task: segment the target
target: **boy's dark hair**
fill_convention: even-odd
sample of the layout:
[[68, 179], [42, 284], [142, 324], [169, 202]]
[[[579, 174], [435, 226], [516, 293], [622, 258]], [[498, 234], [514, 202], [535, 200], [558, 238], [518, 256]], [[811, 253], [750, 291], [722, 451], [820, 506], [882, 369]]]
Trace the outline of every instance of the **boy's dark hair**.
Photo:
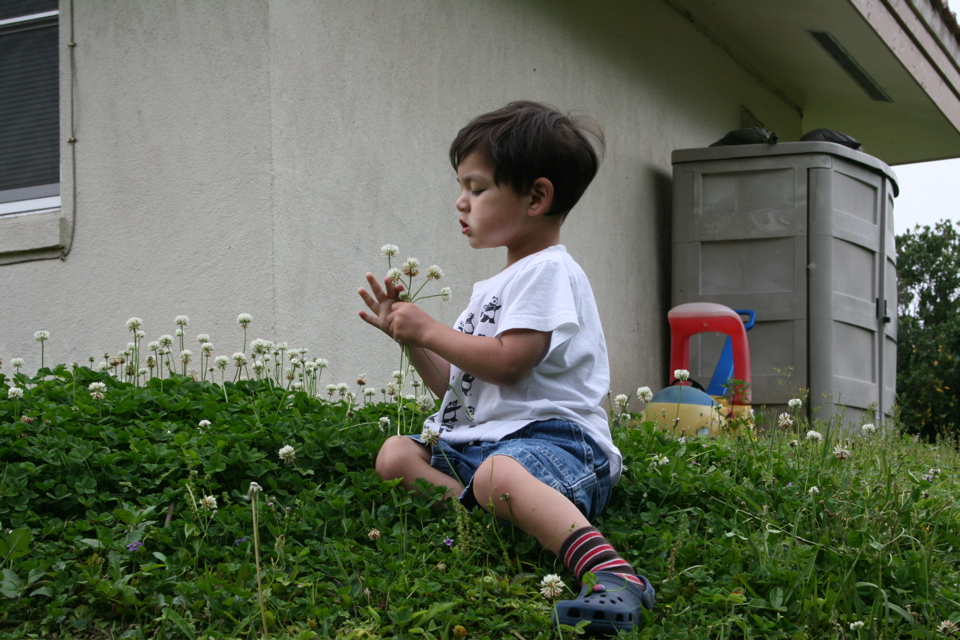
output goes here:
[[[604, 137], [599, 125], [586, 117], [565, 115], [549, 105], [530, 101], [514, 101], [502, 108], [476, 117], [458, 133], [449, 150], [450, 160], [455, 170], [466, 156], [473, 152], [479, 152], [493, 167], [495, 184], [500, 185], [506, 184], [518, 194], [527, 194], [532, 188], [535, 180], [542, 177], [550, 180], [554, 188], [553, 204], [547, 215], [565, 215], [575, 206], [596, 174], [604, 147]], [[597, 151], [591, 143], [588, 135], [596, 141]]]

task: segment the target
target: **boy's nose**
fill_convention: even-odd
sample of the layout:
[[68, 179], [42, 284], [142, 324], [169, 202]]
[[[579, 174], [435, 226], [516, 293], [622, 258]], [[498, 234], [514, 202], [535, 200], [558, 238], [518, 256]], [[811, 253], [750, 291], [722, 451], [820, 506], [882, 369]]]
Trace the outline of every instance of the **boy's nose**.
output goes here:
[[458, 211], [462, 213], [466, 211], [467, 207], [467, 200], [465, 196], [461, 195], [455, 202], [455, 207]]

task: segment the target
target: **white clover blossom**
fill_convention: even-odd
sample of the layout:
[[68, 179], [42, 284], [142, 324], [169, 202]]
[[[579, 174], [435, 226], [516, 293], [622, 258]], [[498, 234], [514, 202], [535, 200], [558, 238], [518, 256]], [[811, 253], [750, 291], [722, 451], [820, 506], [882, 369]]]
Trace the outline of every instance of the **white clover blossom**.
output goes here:
[[137, 317], [131, 317], [126, 324], [128, 330], [135, 331], [141, 328], [143, 322], [141, 318]]
[[792, 418], [789, 413], [784, 412], [784, 413], [779, 414], [777, 421], [778, 427], [786, 429], [792, 427], [794, 423]]
[[22, 398], [24, 394], [24, 391], [21, 387], [13, 386], [8, 389], [7, 395], [8, 399], [18, 399]]
[[37, 331], [34, 335], [35, 340], [39, 342], [43, 342], [49, 339], [50, 335], [48, 331], [44, 331], [40, 330], [42, 331]]
[[844, 448], [839, 445], [836, 445], [833, 451], [836, 458], [840, 460], [845, 460], [849, 458], [852, 452]]
[[251, 352], [255, 355], [264, 355], [270, 353], [274, 346], [272, 341], [257, 338], [251, 342]]
[[651, 467], [656, 467], [663, 466], [669, 463], [670, 461], [668, 457], [662, 454], [656, 454], [653, 458], [650, 464]]
[[440, 280], [443, 276], [443, 271], [439, 266], [435, 265], [431, 265], [427, 270], [426, 275], [427, 280]]
[[319, 369], [325, 368], [329, 366], [329, 364], [328, 360], [322, 358], [318, 358], [314, 360], [314, 362], [315, 366]]
[[376, 528], [371, 528], [367, 535], [367, 536], [372, 542], [381, 538], [381, 532]]
[[333, 397], [332, 396], [337, 390], [337, 385], [333, 384], [330, 384], [326, 385], [326, 390], [329, 396]]
[[252, 368], [255, 374], [260, 375], [265, 374], [267, 367], [263, 360], [258, 359], [254, 361]]
[[678, 369], [674, 371], [674, 379], [681, 381], [687, 381], [689, 378], [689, 371], [685, 369]]
[[950, 620], [943, 620], [937, 628], [937, 632], [945, 636], [952, 636], [957, 635], [958, 629], [958, 625]]
[[378, 422], [381, 429], [385, 430], [385, 429], [389, 428], [391, 423], [390, 418], [386, 416], [380, 417]]
[[183, 328], [179, 328], [175, 330], [175, 335], [178, 337], [183, 337], [185, 334]]
[[185, 349], [180, 352], [180, 360], [183, 364], [187, 364], [192, 361], [193, 355], [192, 350]]
[[230, 359], [226, 356], [220, 355], [222, 356], [218, 356], [214, 359], [214, 363], [217, 368], [222, 370], [226, 369], [226, 368], [230, 361]]
[[376, 395], [376, 391], [373, 387], [368, 387], [363, 390], [363, 395], [368, 398], [372, 397]]
[[820, 492], [817, 486], [811, 486], [809, 490], [808, 489], [808, 494], [813, 495], [817, 494]]
[[861, 426], [861, 431], [865, 433], [872, 433], [876, 431], [876, 426], [872, 423], [867, 423]]
[[208, 356], [213, 353], [215, 348], [213, 344], [209, 342], [201, 344], [201, 351], [203, 354]]
[[802, 400], [798, 398], [793, 398], [788, 401], [788, 406], [792, 409], [798, 409], [802, 407]]
[[198, 426], [201, 428], [207, 428], [211, 426], [211, 421], [205, 419], [199, 421]]
[[11, 366], [15, 368], [20, 368], [24, 366], [24, 359], [22, 358], [12, 358], [10, 362]]
[[241, 367], [247, 364], [248, 360], [245, 354], [241, 352], [235, 352], [231, 358], [237, 367]]
[[618, 394], [614, 399], [615, 403], [621, 411], [625, 410], [629, 401], [629, 397], [624, 394]]
[[401, 270], [402, 274], [408, 276], [413, 277], [419, 274], [419, 267], [420, 263], [417, 258], [411, 257], [406, 260], [402, 266]]
[[400, 269], [394, 267], [388, 270], [386, 277], [395, 283], [399, 282], [402, 278], [403, 274]]
[[200, 501], [200, 505], [204, 508], [210, 510], [217, 509], [217, 502], [216, 497], [207, 495], [203, 497]]
[[256, 482], [251, 482], [248, 489], [247, 495], [251, 498], [258, 494], [262, 491], [262, 487]]
[[160, 343], [157, 341], [152, 341], [148, 343], [147, 347], [149, 350], [156, 351], [160, 348]]
[[434, 446], [440, 442], [440, 433], [429, 428], [430, 427], [425, 427], [420, 435], [420, 439], [421, 443], [427, 446]]
[[866, 624], [862, 621], [855, 621], [851, 623], [850, 622], [849, 629], [852, 631], [856, 631], [863, 628]]
[[336, 386], [336, 390], [342, 398], [345, 396], [349, 390], [349, 386], [345, 383], [338, 383]]
[[364, 373], [359, 375], [358, 376], [356, 380], [356, 384], [361, 387], [366, 386], [367, 382], [367, 375], [368, 374]]
[[795, 448], [800, 445], [799, 444], [798, 440], [794, 439], [795, 440], [792, 440], [788, 443], [791, 448]]
[[416, 401], [418, 405], [422, 410], [427, 411], [432, 411], [435, 407], [435, 401], [431, 396], [427, 395], [421, 395]]
[[445, 302], [449, 302], [452, 296], [452, 292], [450, 287], [443, 287], [440, 291], [441, 300]]
[[245, 328], [252, 322], [252, 318], [251, 314], [247, 313], [240, 313], [237, 318], [237, 321], [239, 325]]
[[180, 328], [187, 326], [189, 319], [186, 315], [180, 315], [175, 318], [175, 322]]
[[818, 442], [822, 442], [822, 434], [814, 430], [809, 430], [806, 434], [806, 439], [811, 441]]
[[168, 334], [166, 334], [159, 337], [157, 343], [158, 341], [159, 346], [164, 347], [170, 347], [173, 342], [173, 337]]
[[381, 247], [380, 251], [383, 257], [389, 257], [387, 258], [395, 257], [398, 253], [399, 249], [396, 245], [390, 244], [386, 244]]
[[548, 574], [540, 581], [540, 592], [545, 598], [552, 599], [562, 595], [565, 584], [557, 574]]
[[202, 345], [210, 342], [210, 336], [207, 334], [199, 334], [197, 337], [197, 341]]
[[637, 397], [641, 402], [645, 403], [649, 403], [653, 397], [653, 393], [649, 386], [642, 386], [637, 389], [636, 393]]
[[88, 389], [90, 392], [93, 399], [98, 400], [105, 398], [105, 393], [107, 389], [105, 383], [97, 381], [98, 382], [93, 382], [88, 385]]
[[288, 464], [292, 463], [295, 459], [295, 451], [294, 446], [286, 445], [279, 449], [278, 455], [282, 461]]

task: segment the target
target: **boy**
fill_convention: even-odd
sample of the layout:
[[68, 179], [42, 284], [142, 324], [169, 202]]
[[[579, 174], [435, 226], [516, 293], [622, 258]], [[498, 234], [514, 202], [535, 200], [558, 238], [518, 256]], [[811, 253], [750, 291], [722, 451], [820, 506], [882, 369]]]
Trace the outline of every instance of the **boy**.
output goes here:
[[453, 329], [436, 321], [418, 306], [398, 300], [400, 289], [387, 278], [382, 286], [372, 274], [365, 274], [370, 289], [359, 291], [370, 312], [360, 311], [360, 317], [410, 349], [411, 359], [426, 384], [443, 400], [440, 410], [426, 420], [425, 427], [441, 436], [432, 449], [415, 437], [392, 436], [382, 445], [375, 468], [384, 479], [400, 478], [403, 486], [412, 490], [418, 477], [446, 489], [448, 497], [458, 497], [466, 507], [480, 506], [537, 538], [542, 546], [556, 553], [581, 582], [587, 571], [595, 574], [598, 584], [583, 588], [576, 600], [558, 602], [554, 614], [555, 622], [574, 625], [585, 619], [592, 634], [632, 629], [640, 620], [640, 607], [654, 608], [654, 591], [590, 524], [605, 505], [620, 472], [620, 453], [613, 444], [602, 401], [609, 389], [609, 368], [605, 343], [594, 298], [586, 276], [560, 243], [560, 225], [595, 176], [600, 161], [586, 134], [595, 137], [602, 151], [603, 137], [599, 130], [537, 102], [516, 102], [476, 118], [459, 132], [449, 151], [461, 191], [456, 203], [461, 231], [473, 248], [507, 247], [507, 265], [497, 274], [476, 284], [469, 304]]

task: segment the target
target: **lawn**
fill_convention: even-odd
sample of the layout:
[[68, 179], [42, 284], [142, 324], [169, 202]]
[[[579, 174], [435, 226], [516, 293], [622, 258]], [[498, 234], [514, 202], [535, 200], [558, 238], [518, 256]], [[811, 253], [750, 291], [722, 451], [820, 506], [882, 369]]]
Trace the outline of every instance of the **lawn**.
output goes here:
[[[565, 598], [574, 596], [572, 577], [530, 538], [481, 512], [468, 513], [427, 486], [412, 495], [371, 471], [378, 446], [392, 433], [414, 433], [434, 402], [404, 373], [382, 390], [365, 381], [325, 385], [325, 362], [299, 357], [290, 375], [265, 364], [259, 371], [233, 360], [220, 367], [200, 350], [205, 373], [199, 381], [162, 357], [142, 370], [107, 361], [103, 367], [55, 366], [29, 376], [16, 367], [0, 370], [0, 568], [0, 635], [5, 638], [569, 638], [574, 629], [556, 630], [551, 623], [552, 601], [540, 594], [540, 580], [556, 572], [567, 582]], [[612, 401], [613, 437], [624, 454], [625, 472], [599, 525], [612, 542], [658, 589], [658, 607], [630, 638], [938, 638], [956, 635], [960, 617], [960, 510], [957, 505], [958, 454], [955, 442], [925, 444], [900, 435], [896, 429], [809, 421], [802, 405], [794, 408], [789, 422], [715, 438], [675, 437], [639, 420], [640, 401], [632, 394], [624, 410]]]

